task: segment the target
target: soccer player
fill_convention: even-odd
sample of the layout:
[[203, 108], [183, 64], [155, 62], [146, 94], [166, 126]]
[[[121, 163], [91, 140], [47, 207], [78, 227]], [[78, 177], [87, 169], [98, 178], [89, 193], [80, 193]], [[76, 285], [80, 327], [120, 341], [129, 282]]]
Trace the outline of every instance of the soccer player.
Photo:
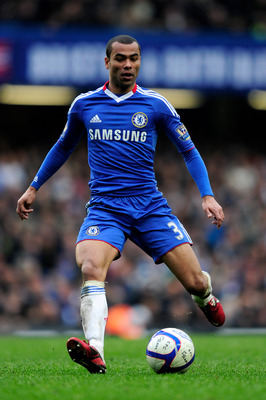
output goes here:
[[153, 166], [157, 136], [167, 134], [182, 155], [189, 172], [195, 181], [201, 195], [203, 211], [219, 229], [225, 217], [222, 208], [216, 201], [213, 194], [205, 165], [173, 106], [163, 97], [156, 92], [142, 88], [136, 84], [141, 62], [141, 51], [139, 43], [132, 36], [120, 35], [109, 40], [106, 49], [105, 66], [109, 73], [109, 81], [97, 89], [80, 95], [74, 100], [69, 110], [67, 124], [57, 143], [50, 150], [29, 187], [17, 202], [17, 213], [21, 219], [28, 219], [38, 190], [66, 161], [85, 132], [88, 140], [88, 161], [91, 173], [89, 184], [91, 197], [87, 205], [87, 215], [80, 229], [76, 246], [76, 261], [81, 270], [83, 281], [81, 293], [81, 316], [85, 339], [70, 338], [67, 343], [67, 348], [72, 360], [82, 365], [91, 373], [106, 373], [104, 357], [104, 334], [108, 313], [105, 289], [106, 274], [112, 261], [120, 257], [125, 241], [130, 239], [154, 259], [155, 264], [164, 262], [189, 293], [211, 323], [215, 326], [223, 325], [225, 317], [221, 303], [212, 293], [211, 279], [209, 274], [202, 270], [198, 260], [192, 248], [192, 242], [187, 232], [176, 216], [172, 214], [166, 200], [157, 188]]

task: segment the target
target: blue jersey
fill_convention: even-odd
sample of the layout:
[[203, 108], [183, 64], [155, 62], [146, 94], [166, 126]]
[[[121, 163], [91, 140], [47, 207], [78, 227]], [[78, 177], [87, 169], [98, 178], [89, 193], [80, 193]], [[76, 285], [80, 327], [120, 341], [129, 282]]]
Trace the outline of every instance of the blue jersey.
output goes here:
[[37, 189], [64, 163], [79, 141], [84, 132], [86, 132], [88, 144], [88, 161], [91, 173], [89, 185], [92, 195], [127, 196], [152, 193], [157, 190], [157, 186], [153, 168], [156, 143], [159, 135], [167, 135], [175, 144], [179, 152], [183, 154], [189, 170], [196, 182], [202, 195], [212, 194], [205, 166], [179, 116], [171, 104], [162, 96], [155, 92], [136, 85], [132, 91], [123, 95], [119, 96], [109, 91], [108, 83], [96, 90], [79, 95], [73, 102], [69, 110], [67, 123], [64, 130], [57, 143], [48, 155], [32, 184]]

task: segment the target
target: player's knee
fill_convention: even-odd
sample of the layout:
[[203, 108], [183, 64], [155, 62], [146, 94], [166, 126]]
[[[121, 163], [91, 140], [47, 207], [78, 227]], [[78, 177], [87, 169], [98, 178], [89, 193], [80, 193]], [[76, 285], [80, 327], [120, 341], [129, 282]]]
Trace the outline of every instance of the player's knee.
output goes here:
[[84, 281], [91, 280], [95, 280], [104, 281], [106, 277], [105, 269], [92, 260], [87, 259], [82, 262], [79, 266], [80, 267], [83, 278]]
[[89, 240], [85, 240], [77, 244], [76, 249], [76, 261], [81, 270], [84, 281], [90, 280], [94, 280], [105, 281], [107, 272], [111, 263], [116, 256], [117, 250], [108, 244], [100, 241]]
[[81, 254], [77, 255], [76, 260], [78, 265], [81, 270], [82, 275], [84, 281], [91, 280], [101, 280], [103, 276], [103, 269], [101, 266], [101, 264], [98, 259], [94, 257], [89, 253]]

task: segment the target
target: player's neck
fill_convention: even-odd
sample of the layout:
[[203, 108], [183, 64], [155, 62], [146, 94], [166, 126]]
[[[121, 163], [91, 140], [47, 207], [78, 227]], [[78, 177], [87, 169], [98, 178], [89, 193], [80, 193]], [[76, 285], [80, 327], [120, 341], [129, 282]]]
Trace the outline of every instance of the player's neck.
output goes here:
[[108, 83], [108, 89], [113, 93], [119, 96], [119, 95], [123, 95], [128, 93], [132, 91], [133, 91], [134, 88], [136, 84], [135, 82], [131, 85], [127, 87], [121, 86], [119, 86], [114, 83], [110, 81]]

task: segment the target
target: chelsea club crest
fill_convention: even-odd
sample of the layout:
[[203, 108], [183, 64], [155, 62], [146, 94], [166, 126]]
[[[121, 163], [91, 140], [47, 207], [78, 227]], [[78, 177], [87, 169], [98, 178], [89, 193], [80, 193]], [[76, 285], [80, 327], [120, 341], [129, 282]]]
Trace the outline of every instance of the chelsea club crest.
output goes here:
[[142, 128], [146, 126], [148, 121], [148, 118], [146, 114], [142, 112], [136, 112], [132, 117], [132, 122], [134, 126], [138, 128]]
[[87, 235], [92, 236], [97, 236], [99, 234], [100, 230], [98, 226], [90, 226], [87, 230], [87, 232], [86, 230]]

